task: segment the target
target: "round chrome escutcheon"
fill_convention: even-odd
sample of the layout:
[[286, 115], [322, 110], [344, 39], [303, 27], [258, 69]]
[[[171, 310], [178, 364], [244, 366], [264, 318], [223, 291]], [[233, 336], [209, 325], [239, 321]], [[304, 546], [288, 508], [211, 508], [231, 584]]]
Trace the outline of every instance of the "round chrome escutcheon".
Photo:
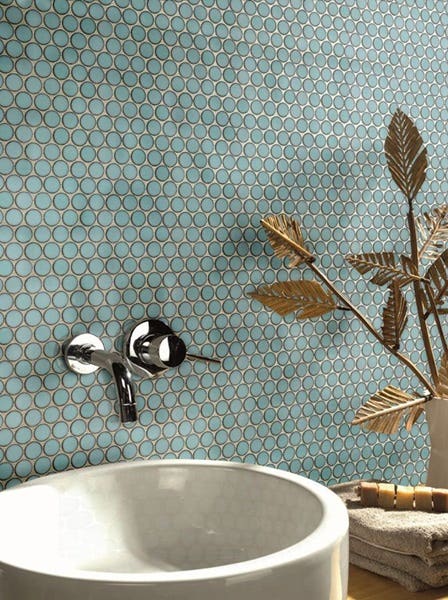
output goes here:
[[104, 346], [99, 338], [86, 332], [75, 337], [64, 344], [64, 356], [67, 364], [72, 371], [79, 374], [87, 374], [95, 372], [99, 367], [85, 362], [80, 359], [80, 348], [99, 350], [104, 350]]

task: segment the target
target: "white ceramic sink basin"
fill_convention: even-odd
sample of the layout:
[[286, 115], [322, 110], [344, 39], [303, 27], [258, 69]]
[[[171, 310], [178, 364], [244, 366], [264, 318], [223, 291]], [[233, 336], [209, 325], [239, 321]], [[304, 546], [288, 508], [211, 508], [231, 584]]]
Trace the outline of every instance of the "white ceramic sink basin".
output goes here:
[[0, 493], [0, 600], [315, 600], [346, 600], [348, 519], [345, 506], [330, 490], [305, 478], [273, 469], [224, 462], [171, 460], [126, 463], [117, 465], [87, 468], [46, 477]]

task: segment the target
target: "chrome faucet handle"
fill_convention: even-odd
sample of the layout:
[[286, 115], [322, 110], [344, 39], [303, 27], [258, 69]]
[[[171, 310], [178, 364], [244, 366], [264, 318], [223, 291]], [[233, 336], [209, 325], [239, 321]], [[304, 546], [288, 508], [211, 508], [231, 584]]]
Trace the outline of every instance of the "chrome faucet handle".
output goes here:
[[205, 357], [187, 352], [185, 344], [172, 330], [169, 326], [159, 320], [149, 319], [137, 323], [126, 336], [123, 349], [126, 358], [141, 376], [157, 376], [166, 369], [180, 365], [187, 358], [193, 360], [197, 359], [217, 363], [221, 363], [217, 359]]
[[186, 353], [186, 347], [182, 340], [175, 335], [171, 329], [161, 321], [152, 319], [139, 322], [133, 327], [126, 336], [124, 341], [123, 352], [126, 358], [132, 365], [135, 371], [142, 377], [152, 377], [156, 376], [168, 368], [179, 365], [184, 360]]

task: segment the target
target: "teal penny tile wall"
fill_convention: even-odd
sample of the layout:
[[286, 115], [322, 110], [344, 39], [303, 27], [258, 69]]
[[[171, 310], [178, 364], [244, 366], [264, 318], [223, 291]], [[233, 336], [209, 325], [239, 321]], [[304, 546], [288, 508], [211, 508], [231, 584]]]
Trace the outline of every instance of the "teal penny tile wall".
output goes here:
[[[278, 466], [328, 483], [362, 475], [418, 481], [428, 456], [425, 423], [389, 439], [348, 426], [354, 412], [383, 379], [412, 388], [416, 382], [374, 344], [348, 314], [302, 323], [272, 315], [246, 295], [258, 284], [287, 276], [286, 268], [273, 255], [260, 228], [260, 215], [283, 212], [300, 216], [330, 278], [341, 277], [346, 290], [374, 319], [384, 296], [368, 286], [345, 265], [342, 257], [347, 251], [405, 249], [404, 212], [384, 164], [383, 145], [391, 112], [401, 105], [422, 130], [431, 161], [422, 202], [426, 207], [447, 198], [447, 7], [442, 0], [83, 0], [0, 0], [0, 345], [0, 487], [5, 487], [33, 477], [70, 468], [144, 457], [186, 457], [240, 460]], [[60, 354], [64, 339], [88, 330], [118, 349], [124, 329], [146, 315], [167, 320], [193, 350], [221, 357], [222, 368], [190, 362], [157, 381], [139, 381], [139, 423], [125, 427], [118, 422], [114, 388], [106, 372], [80, 378], [67, 370]], [[419, 361], [421, 349], [411, 328], [404, 349]]]

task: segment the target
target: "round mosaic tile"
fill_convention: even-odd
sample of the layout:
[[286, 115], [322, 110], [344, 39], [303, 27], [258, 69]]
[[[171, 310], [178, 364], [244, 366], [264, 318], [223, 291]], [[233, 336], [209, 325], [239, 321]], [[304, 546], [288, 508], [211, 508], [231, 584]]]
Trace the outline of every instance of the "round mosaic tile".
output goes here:
[[[341, 280], [346, 292], [376, 321], [383, 296], [354, 275], [341, 258], [347, 252], [406, 249], [403, 212], [385, 165], [383, 146], [389, 115], [402, 105], [423, 133], [430, 161], [424, 208], [447, 197], [445, 79], [448, 14], [441, 0], [406, 0], [396, 4], [381, 0], [318, 0], [304, 5], [303, 0], [217, 0], [89, 2], [3, 0], [0, 7], [0, 185], [0, 488], [55, 471], [134, 458], [171, 457], [241, 460], [292, 470], [329, 483], [365, 475], [418, 482], [428, 455], [425, 423], [389, 439], [348, 426], [355, 410], [383, 378], [412, 387], [416, 382], [382, 351], [348, 314], [302, 323], [268, 313], [247, 296], [254, 286], [287, 277], [287, 269], [273, 255], [259, 224], [261, 215], [280, 212], [299, 216], [329, 278]], [[187, 362], [163, 379], [138, 382], [139, 423], [132, 428], [118, 423], [114, 385], [105, 371], [80, 378], [66, 370], [59, 347], [67, 337], [89, 331], [118, 349], [124, 329], [145, 316], [167, 320], [192, 349], [222, 358], [222, 367]], [[405, 343], [405, 351], [418, 362], [423, 348], [410, 326]]]

